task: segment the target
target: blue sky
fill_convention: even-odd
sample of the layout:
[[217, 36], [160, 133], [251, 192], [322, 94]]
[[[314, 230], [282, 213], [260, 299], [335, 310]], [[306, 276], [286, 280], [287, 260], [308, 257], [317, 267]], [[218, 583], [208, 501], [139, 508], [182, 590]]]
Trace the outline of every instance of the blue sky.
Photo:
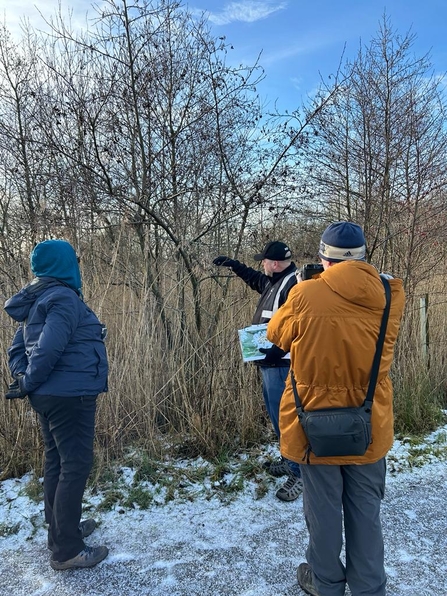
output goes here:
[[[438, 75], [447, 71], [447, 0], [242, 0], [184, 0], [184, 4], [197, 13], [204, 11], [208, 14], [213, 36], [224, 36], [234, 47], [228, 58], [235, 63], [253, 64], [262, 51], [260, 62], [265, 69], [266, 79], [258, 89], [264, 101], [272, 110], [276, 100], [280, 110], [294, 110], [316, 89], [321, 75], [325, 78], [336, 70], [345, 47], [345, 56], [353, 58], [358, 52], [360, 40], [367, 45], [376, 34], [385, 11], [398, 34], [405, 35], [410, 29], [417, 37], [413, 48], [417, 57], [431, 52], [434, 70]], [[46, 18], [55, 13], [59, 0], [0, 0], [0, 21], [4, 18], [9, 29], [17, 32], [20, 19], [26, 16], [35, 27], [46, 28], [36, 6]], [[72, 8], [74, 20], [84, 23], [87, 11], [92, 16], [91, 0], [60, 0], [63, 14]]]
[[320, 73], [325, 78], [336, 71], [346, 45], [345, 56], [352, 58], [358, 53], [360, 41], [367, 45], [379, 30], [379, 23], [386, 12], [394, 29], [403, 37], [409, 30], [417, 36], [412, 50], [419, 57], [430, 51], [434, 70], [438, 75], [447, 72], [447, 0], [441, 0], [222, 0], [188, 0], [189, 8], [197, 10], [204, 10], [208, 13], [213, 33], [217, 36], [226, 35], [227, 41], [233, 44], [234, 62], [252, 63], [262, 50], [261, 63], [265, 70], [266, 79], [258, 90], [272, 108], [275, 101], [280, 109], [294, 109], [315, 90], [320, 80]]

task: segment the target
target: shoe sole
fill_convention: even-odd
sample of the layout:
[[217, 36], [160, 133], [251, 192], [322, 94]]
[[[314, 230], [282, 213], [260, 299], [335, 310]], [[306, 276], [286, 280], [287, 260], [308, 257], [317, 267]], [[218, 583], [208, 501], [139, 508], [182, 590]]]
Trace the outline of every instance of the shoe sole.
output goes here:
[[[284, 469], [276, 472], [274, 470], [275, 466], [274, 464], [268, 465], [267, 461], [263, 466], [264, 471], [268, 473], [270, 476], [278, 478], [289, 475], [289, 471], [284, 467]], [[279, 466], [277, 466], [278, 470]]]
[[94, 567], [95, 566], [102, 561], [107, 557], [110, 552], [106, 548], [104, 556], [103, 556], [97, 560], [93, 561], [89, 561], [84, 563], [81, 562], [77, 563], [70, 563], [69, 561], [61, 562], [55, 561], [50, 558], [50, 565], [53, 570], [62, 571], [62, 570], [79, 569]]
[[292, 502], [296, 500], [300, 497], [302, 493], [301, 493], [296, 496], [291, 498], [278, 495], [278, 493], [276, 493], [276, 497], [280, 500], [284, 502]]
[[266, 472], [271, 476], [277, 478], [283, 477], [288, 475], [288, 472], [285, 471], [281, 473], [273, 473], [271, 470], [267, 469], [266, 468]]
[[283, 495], [280, 491], [282, 490], [280, 488], [276, 493], [276, 497], [280, 500], [286, 502], [290, 502], [295, 500], [299, 498], [302, 494], [302, 490], [301, 488], [296, 496], [288, 496], [287, 494]]

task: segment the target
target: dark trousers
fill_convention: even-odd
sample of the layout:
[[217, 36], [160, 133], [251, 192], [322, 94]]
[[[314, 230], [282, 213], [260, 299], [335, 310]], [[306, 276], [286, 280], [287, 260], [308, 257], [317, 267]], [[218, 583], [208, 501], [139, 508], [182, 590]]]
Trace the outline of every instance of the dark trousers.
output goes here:
[[30, 397], [31, 405], [38, 415], [41, 425], [45, 446], [44, 488], [45, 520], [49, 526], [48, 535], [48, 545], [53, 553], [53, 559], [57, 561], [65, 561], [79, 554], [85, 547], [79, 526], [82, 509], [82, 501], [86, 483], [93, 461], [93, 447], [96, 405], [96, 396], [69, 397], [35, 396]]
[[[344, 596], [347, 582], [353, 596], [385, 596], [386, 579], [384, 565], [384, 548], [380, 517], [380, 508], [385, 488], [386, 463], [384, 458], [373, 464], [339, 466], [335, 465], [302, 465], [303, 495], [304, 514], [309, 532], [309, 543], [307, 551], [307, 560], [312, 569], [317, 590], [320, 596]], [[345, 537], [346, 565], [340, 560], [343, 538], [343, 524]]]

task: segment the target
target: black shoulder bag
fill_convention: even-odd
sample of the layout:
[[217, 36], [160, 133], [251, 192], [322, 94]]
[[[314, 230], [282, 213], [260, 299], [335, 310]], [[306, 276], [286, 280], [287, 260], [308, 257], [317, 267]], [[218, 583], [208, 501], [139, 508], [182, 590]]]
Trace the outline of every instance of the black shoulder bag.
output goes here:
[[307, 463], [310, 463], [310, 450], [318, 457], [347, 456], [359, 456], [364, 455], [371, 441], [371, 416], [372, 406], [390, 308], [391, 294], [390, 286], [386, 278], [380, 277], [385, 289], [386, 303], [376, 346], [369, 385], [364, 403], [360, 407], [328, 408], [309, 411], [304, 410], [299, 397], [293, 371], [289, 371], [299, 420], [308, 440], [308, 446], [306, 451]]

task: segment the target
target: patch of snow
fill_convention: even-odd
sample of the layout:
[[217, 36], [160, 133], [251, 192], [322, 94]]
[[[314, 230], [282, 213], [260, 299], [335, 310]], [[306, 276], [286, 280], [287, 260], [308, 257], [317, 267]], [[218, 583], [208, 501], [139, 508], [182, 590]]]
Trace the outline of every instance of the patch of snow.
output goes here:
[[[208, 477], [201, 483], [190, 483], [190, 499], [181, 498], [165, 502], [167, 488], [144, 483], [156, 493], [149, 509], [126, 509], [117, 504], [111, 511], [94, 513], [100, 527], [87, 540], [87, 544], [106, 544], [110, 550], [109, 557], [92, 569], [57, 572], [49, 567], [49, 552], [46, 547], [47, 534], [43, 518], [43, 502], [36, 503], [26, 496], [25, 488], [32, 476], [28, 475], [18, 479], [10, 479], [0, 483], [0, 531], [3, 536], [0, 542], [0, 594], [10, 596], [188, 596], [298, 596], [302, 594], [296, 582], [296, 567], [304, 560], [308, 537], [302, 510], [302, 497], [291, 503], [279, 501], [274, 493], [285, 479], [264, 478], [268, 491], [262, 498], [258, 497], [258, 482], [245, 479], [244, 489], [224, 502], [214, 489], [219, 485]], [[382, 508], [382, 517], [389, 596], [437, 596], [447, 594], [447, 509], [447, 468], [444, 458], [429, 451], [433, 445], [446, 445], [447, 426], [429, 435], [420, 446], [422, 460], [414, 467], [414, 447], [406, 439], [396, 440], [388, 457], [387, 489]], [[85, 495], [85, 508], [91, 515], [106, 496], [88, 491]], [[122, 467], [118, 486], [130, 489], [136, 472], [128, 467]], [[193, 461], [176, 462], [179, 469], [197, 469], [211, 466], [200, 457]], [[278, 456], [277, 446], [267, 446], [260, 459]], [[236, 478], [232, 470], [220, 482], [227, 485]]]

